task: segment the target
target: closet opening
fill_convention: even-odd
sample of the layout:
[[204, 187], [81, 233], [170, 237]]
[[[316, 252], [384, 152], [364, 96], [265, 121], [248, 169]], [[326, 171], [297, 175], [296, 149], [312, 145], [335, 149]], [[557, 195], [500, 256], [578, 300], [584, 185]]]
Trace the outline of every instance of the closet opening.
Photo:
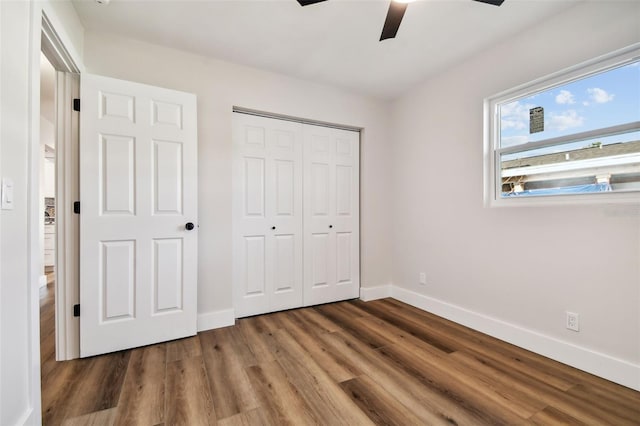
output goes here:
[[234, 108], [233, 121], [233, 170], [232, 174], [233, 222], [232, 239], [234, 306], [236, 317], [241, 317], [356, 298], [360, 290], [359, 196], [359, 167], [360, 131], [354, 127], [337, 125]]

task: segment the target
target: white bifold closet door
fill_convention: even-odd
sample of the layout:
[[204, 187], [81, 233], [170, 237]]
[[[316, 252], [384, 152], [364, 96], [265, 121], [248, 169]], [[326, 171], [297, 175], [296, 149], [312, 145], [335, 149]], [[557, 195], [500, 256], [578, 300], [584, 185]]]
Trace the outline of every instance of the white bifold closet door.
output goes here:
[[297, 123], [235, 113], [233, 124], [234, 151], [233, 172], [233, 261], [234, 305], [237, 317], [252, 315], [298, 307], [302, 305], [303, 216], [302, 212], [303, 156], [301, 126]]
[[239, 317], [359, 297], [359, 133], [355, 132], [239, 113], [235, 113], [233, 134], [234, 144], [233, 179], [233, 279], [235, 315]]
[[305, 125], [303, 130], [305, 151], [304, 162], [304, 306], [331, 302], [359, 297], [360, 280], [359, 275], [359, 133], [357, 132], [319, 126]]

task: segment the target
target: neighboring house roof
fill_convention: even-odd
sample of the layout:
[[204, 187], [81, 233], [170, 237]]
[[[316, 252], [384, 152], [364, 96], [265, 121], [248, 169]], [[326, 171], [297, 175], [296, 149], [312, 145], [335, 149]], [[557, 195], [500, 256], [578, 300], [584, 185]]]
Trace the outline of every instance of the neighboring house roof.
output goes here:
[[502, 162], [502, 177], [507, 180], [522, 182], [541, 180], [562, 179], [591, 176], [602, 174], [617, 174], [640, 173], [640, 140], [631, 142], [587, 147], [580, 149], [510, 160]]

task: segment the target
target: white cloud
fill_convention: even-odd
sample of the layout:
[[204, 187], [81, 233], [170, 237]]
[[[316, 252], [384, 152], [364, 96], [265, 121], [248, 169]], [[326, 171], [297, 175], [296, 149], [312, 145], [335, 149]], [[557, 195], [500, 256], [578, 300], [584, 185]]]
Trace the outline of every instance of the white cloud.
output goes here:
[[501, 129], [503, 130], [512, 129], [521, 130], [525, 128], [526, 128], [526, 124], [521, 120], [509, 119], [502, 118], [501, 123]]
[[560, 92], [555, 98], [556, 103], [561, 104], [574, 104], [575, 102], [575, 98], [573, 94], [570, 91], [566, 90], [561, 90]]
[[500, 110], [501, 120], [501, 130], [513, 129], [520, 130], [529, 128], [529, 109], [534, 107], [533, 105], [525, 104], [521, 104], [520, 101], [516, 101], [501, 106]]
[[584, 122], [584, 117], [580, 116], [575, 110], [568, 110], [561, 113], [554, 113], [550, 114], [549, 120], [546, 124], [546, 130], [552, 130], [563, 131], [568, 129], [582, 126]]
[[586, 90], [589, 94], [589, 97], [593, 102], [598, 103], [605, 103], [609, 102], [613, 100], [615, 95], [614, 94], [610, 94], [606, 91], [600, 88], [590, 88]]

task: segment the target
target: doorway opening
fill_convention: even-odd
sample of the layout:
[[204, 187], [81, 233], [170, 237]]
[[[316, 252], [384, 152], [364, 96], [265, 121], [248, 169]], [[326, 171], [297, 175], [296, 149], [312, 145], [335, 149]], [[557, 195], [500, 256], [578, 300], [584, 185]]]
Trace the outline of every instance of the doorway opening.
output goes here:
[[47, 16], [43, 12], [41, 26], [40, 82], [40, 141], [39, 152], [40, 165], [39, 200], [41, 262], [42, 268], [40, 279], [41, 293], [48, 293], [49, 307], [41, 309], [41, 334], [47, 341], [41, 341], [41, 359], [44, 372], [45, 360], [58, 361], [73, 359], [79, 357], [79, 319], [74, 316], [74, 305], [78, 303], [79, 295], [78, 273], [79, 263], [79, 221], [72, 208], [73, 202], [78, 200], [78, 113], [73, 110], [73, 99], [79, 97], [79, 69], [57, 34]]
[[[41, 53], [40, 60], [40, 140], [39, 161], [40, 165], [39, 208], [40, 212], [39, 235], [41, 243], [41, 254], [40, 299], [53, 299], [55, 294], [56, 252], [56, 115], [55, 107], [56, 77], [56, 70], [45, 55]], [[46, 305], [41, 304], [40, 310], [41, 358], [41, 366], [45, 366], [46, 361], [50, 359], [55, 360], [55, 303], [51, 302]]]

